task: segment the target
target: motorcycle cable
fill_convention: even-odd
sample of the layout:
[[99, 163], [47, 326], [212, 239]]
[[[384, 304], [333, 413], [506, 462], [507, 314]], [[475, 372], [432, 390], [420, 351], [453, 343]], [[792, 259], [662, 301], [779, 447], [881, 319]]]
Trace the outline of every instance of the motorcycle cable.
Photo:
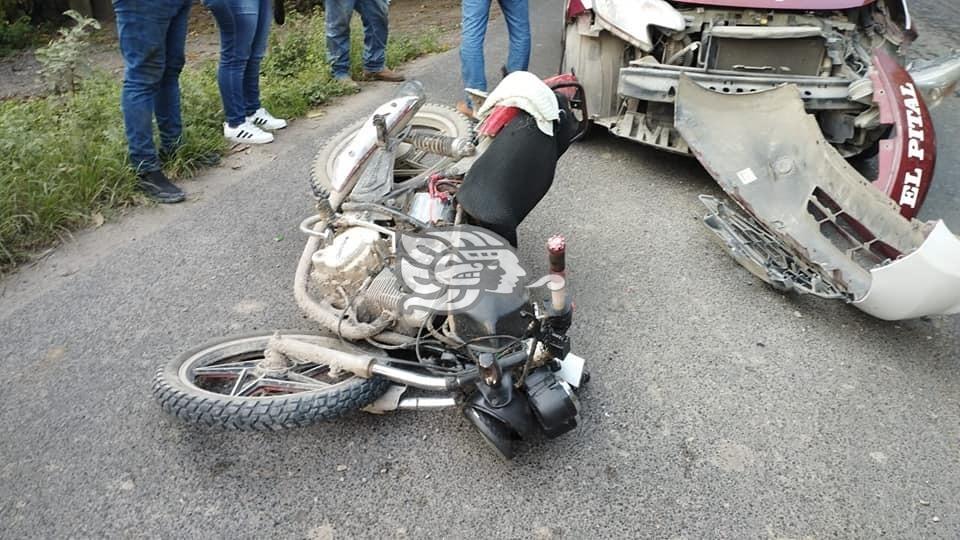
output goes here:
[[341, 316], [339, 318], [337, 326], [337, 336], [343, 346], [346, 348], [347, 344], [342, 335], [342, 325], [345, 318], [349, 316], [349, 312], [352, 310], [354, 302], [364, 293], [371, 283], [373, 278], [368, 275], [357, 292], [350, 299], [342, 287], [338, 287], [337, 290], [341, 295], [343, 300], [347, 301]]

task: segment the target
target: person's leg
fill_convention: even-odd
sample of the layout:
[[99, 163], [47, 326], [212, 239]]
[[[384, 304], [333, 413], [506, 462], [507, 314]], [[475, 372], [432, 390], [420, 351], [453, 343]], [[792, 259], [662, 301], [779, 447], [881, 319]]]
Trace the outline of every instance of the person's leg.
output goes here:
[[392, 82], [400, 82], [405, 80], [405, 76], [397, 71], [392, 70], [386, 66], [386, 50], [388, 35], [388, 20], [389, 0], [356, 0], [356, 8], [360, 14], [364, 29], [363, 74], [363, 78], [367, 80], [378, 80]]
[[160, 134], [161, 154], [172, 154], [181, 143], [182, 127], [179, 76], [185, 63], [185, 49], [188, 21], [192, 2], [188, 0], [180, 0], [177, 4], [175, 13], [167, 30], [165, 42], [166, 47], [165, 68], [155, 100], [155, 113]]
[[121, 101], [131, 166], [139, 173], [158, 171], [161, 167], [153, 140], [152, 126], [156, 96], [165, 68], [165, 41], [169, 20], [162, 12], [144, 2], [132, 0], [114, 0], [113, 4], [115, 9], [120, 47], [125, 67]]
[[272, 0], [257, 0], [257, 24], [252, 39], [250, 55], [245, 68], [243, 80], [245, 116], [252, 116], [261, 106], [259, 80], [261, 63], [267, 48], [270, 28], [272, 21]]
[[531, 34], [529, 20], [528, 0], [498, 0], [507, 25], [509, 37], [509, 52], [506, 66], [507, 72], [522, 71], [528, 70], [531, 47]]
[[383, 71], [386, 66], [386, 47], [388, 36], [388, 0], [357, 0], [356, 7], [361, 17], [364, 33], [363, 68], [364, 72], [373, 73]]
[[330, 63], [333, 77], [337, 79], [348, 78], [350, 70], [350, 21], [355, 5], [355, 0], [325, 0], [325, 25], [328, 62]]
[[247, 63], [250, 57], [254, 34], [258, 19], [257, 10], [258, 0], [209, 0], [206, 4], [212, 12], [220, 30], [221, 44], [221, 54], [218, 75], [218, 81], [227, 123], [230, 127], [236, 127], [245, 122], [244, 77]]
[[[485, 34], [489, 17], [490, 0], [462, 0], [462, 37], [460, 51], [462, 78], [465, 88], [470, 88], [485, 91], [487, 87], [486, 82], [483, 50]], [[470, 104], [470, 99], [467, 95], [467, 103]]]

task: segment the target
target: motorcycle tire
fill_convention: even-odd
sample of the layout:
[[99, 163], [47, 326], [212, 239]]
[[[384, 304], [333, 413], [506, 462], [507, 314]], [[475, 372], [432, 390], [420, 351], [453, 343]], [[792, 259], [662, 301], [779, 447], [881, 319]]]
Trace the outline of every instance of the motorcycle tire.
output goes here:
[[[410, 126], [414, 129], [420, 128], [429, 130], [439, 134], [455, 137], [473, 137], [473, 127], [469, 119], [452, 107], [437, 104], [425, 103], [410, 122]], [[322, 191], [329, 192], [332, 188], [331, 180], [332, 176], [333, 159], [349, 143], [354, 135], [363, 125], [367, 119], [363, 118], [345, 128], [326, 142], [318, 152], [313, 163], [311, 178], [311, 183], [314, 193], [318, 193]], [[397, 155], [404, 155], [408, 150], [402, 145]]]
[[[191, 424], [233, 430], [260, 431], [276, 431], [287, 428], [300, 427], [339, 417], [370, 404], [386, 392], [391, 382], [379, 377], [364, 379], [348, 373], [330, 375], [337, 382], [317, 381], [319, 385], [307, 385], [306, 388], [326, 386], [315, 390], [304, 390], [283, 394], [269, 393], [268, 379], [260, 378], [264, 383], [262, 395], [246, 396], [235, 395], [248, 373], [241, 371], [235, 383], [226, 380], [217, 387], [231, 388], [229, 395], [212, 389], [206, 379], [226, 379], [226, 369], [241, 370], [231, 366], [252, 365], [260, 358], [272, 334], [250, 334], [219, 339], [188, 351], [159, 369], [153, 381], [153, 394], [165, 411]], [[282, 335], [341, 350], [364, 352], [363, 348], [344, 343], [329, 335], [306, 334], [301, 331], [281, 331]], [[303, 386], [304, 374], [286, 383]], [[196, 375], [199, 368], [206, 368], [205, 375]], [[324, 366], [309, 367], [319, 373]], [[200, 377], [204, 378], [204, 384], [199, 384]]]

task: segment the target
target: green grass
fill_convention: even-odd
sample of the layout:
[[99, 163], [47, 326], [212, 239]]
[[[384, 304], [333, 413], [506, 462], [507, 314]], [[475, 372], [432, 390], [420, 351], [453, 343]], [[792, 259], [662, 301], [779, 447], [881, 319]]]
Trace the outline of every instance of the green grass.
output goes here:
[[9, 23], [4, 17], [0, 16], [0, 58], [4, 57], [20, 49], [26, 48], [34, 43], [37, 35], [37, 30], [31, 25], [28, 17], [21, 17]]
[[[0, 102], [0, 269], [9, 269], [28, 259], [38, 249], [51, 245], [73, 230], [83, 227], [128, 206], [145, 202], [135, 189], [135, 179], [127, 162], [124, 129], [119, 105], [120, 81], [106, 74], [94, 73], [71, 95]], [[323, 17], [292, 15], [283, 27], [274, 27], [270, 49], [262, 67], [261, 87], [264, 104], [278, 117], [296, 117], [349, 90], [332, 80], [326, 60]], [[198, 158], [211, 151], [225, 150], [222, 134], [222, 106], [217, 88], [215, 62], [197, 65], [188, 66], [181, 79], [184, 123], [184, 145], [167, 168], [168, 174], [181, 178], [196, 173]], [[413, 36], [391, 36], [386, 61], [391, 68], [420, 55], [441, 50], [436, 33]], [[355, 69], [359, 69], [362, 33], [358, 26], [352, 31]]]

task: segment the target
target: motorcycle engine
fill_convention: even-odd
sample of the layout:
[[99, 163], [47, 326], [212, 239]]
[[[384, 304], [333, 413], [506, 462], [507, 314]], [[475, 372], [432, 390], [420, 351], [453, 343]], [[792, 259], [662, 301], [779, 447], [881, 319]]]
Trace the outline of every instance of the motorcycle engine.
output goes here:
[[420, 326], [425, 316], [421, 313], [402, 313], [401, 304], [404, 293], [399, 279], [389, 262], [394, 255], [389, 240], [372, 228], [356, 226], [341, 230], [328, 245], [316, 251], [312, 257], [311, 287], [313, 294], [326, 299], [333, 306], [338, 309], [352, 308], [361, 321], [373, 321], [385, 312], [392, 313], [397, 320], [393, 331], [413, 335]]
[[337, 234], [330, 244], [318, 250], [312, 255], [313, 269], [313, 284], [317, 292], [338, 308], [346, 308], [340, 289], [351, 295], [359, 291], [367, 277], [376, 274], [382, 268], [384, 263], [382, 254], [387, 253], [385, 242], [377, 231], [362, 227], [350, 227]]
[[[369, 213], [350, 214], [356, 224], [356, 218], [371, 221], [369, 226], [356, 225], [338, 229], [333, 239], [312, 255], [311, 292], [324, 299], [336, 309], [352, 311], [360, 322], [371, 322], [386, 312], [391, 314], [396, 322], [391, 331], [415, 336], [428, 314], [422, 310], [403, 312], [402, 301], [407, 292], [398, 273], [395, 248], [392, 240], [377, 228], [391, 217], [385, 213], [371, 219]], [[460, 340], [467, 341], [493, 335], [522, 336], [530, 323], [527, 289], [521, 289], [513, 294], [483, 294], [473, 305], [454, 314], [450, 322]], [[446, 194], [439, 196], [433, 193], [415, 192], [407, 197], [402, 211], [416, 220], [430, 227], [442, 227], [451, 225], [455, 222], [454, 197]]]

